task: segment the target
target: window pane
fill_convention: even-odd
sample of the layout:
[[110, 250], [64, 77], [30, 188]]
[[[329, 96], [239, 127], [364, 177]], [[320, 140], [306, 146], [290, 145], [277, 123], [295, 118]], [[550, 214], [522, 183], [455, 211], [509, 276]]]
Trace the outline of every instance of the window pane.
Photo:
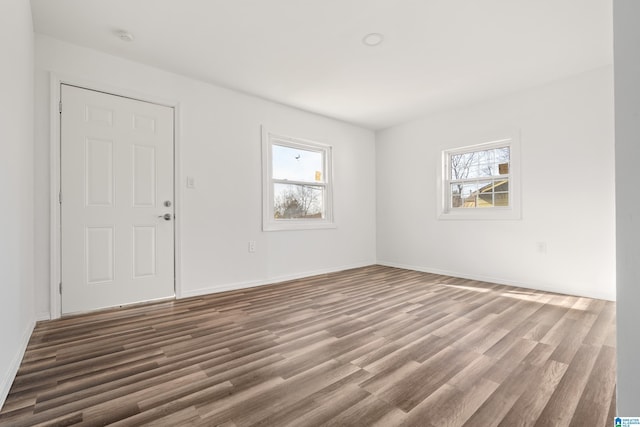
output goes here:
[[509, 206], [509, 193], [496, 193], [494, 197], [495, 201], [495, 206]]
[[502, 180], [488, 181], [485, 180], [481, 181], [476, 181], [457, 183], [451, 184], [451, 208], [476, 208], [500, 206], [508, 206], [508, 180]]
[[490, 192], [488, 193], [483, 193], [478, 195], [477, 202], [477, 207], [480, 208], [494, 207], [493, 195], [494, 194]]
[[471, 182], [467, 183], [458, 184], [460, 190], [462, 202], [460, 207], [465, 208], [475, 208], [477, 205], [477, 197], [480, 186], [480, 182]]
[[497, 169], [498, 169], [496, 165], [492, 163], [482, 163], [477, 166], [477, 177], [489, 177], [493, 176], [497, 174]]
[[449, 163], [445, 166], [448, 167], [447, 178], [453, 182], [447, 183], [449, 197], [448, 204], [450, 208], [461, 209], [469, 209], [503, 207], [510, 207], [510, 187], [509, 183], [510, 167], [510, 146], [480, 149], [478, 145], [476, 151], [450, 153], [445, 158]]
[[450, 160], [450, 179], [469, 179], [504, 175], [509, 173], [510, 147], [502, 147], [495, 149], [476, 151], [466, 153], [451, 155]]
[[509, 181], [507, 180], [496, 180], [495, 182], [495, 186], [494, 191], [497, 192], [505, 192], [509, 191]]
[[273, 179], [313, 182], [325, 182], [323, 162], [323, 153], [319, 151], [313, 151], [272, 144]]
[[486, 151], [481, 151], [477, 152], [478, 154], [478, 163], [483, 164], [489, 164], [494, 163], [494, 150], [484, 150]]
[[500, 206], [509, 206], [508, 180], [496, 180], [494, 181], [479, 181], [451, 184], [451, 206], [454, 208], [482, 208]]
[[509, 174], [510, 164], [509, 166], [510, 160], [510, 147], [504, 147], [502, 148], [494, 149], [495, 153], [495, 163], [498, 170], [498, 175], [504, 175]]
[[465, 178], [469, 179], [476, 178], [479, 176], [479, 168], [477, 164], [472, 164], [474, 165], [469, 166], [467, 175]]
[[494, 150], [496, 162], [499, 163], [508, 163], [510, 160], [510, 147], [502, 147]]
[[479, 192], [485, 191], [491, 185], [491, 181], [474, 181], [470, 182], [465, 182], [462, 191], [463, 195], [467, 195], [476, 194]]
[[476, 193], [473, 193], [473, 194], [463, 198], [461, 208], [473, 208], [477, 207], [477, 197]]
[[451, 207], [456, 208], [462, 207], [462, 198], [461, 194], [462, 186], [461, 184], [451, 184]]
[[450, 169], [451, 179], [465, 179], [471, 177], [470, 174], [472, 173], [471, 168], [476, 162], [476, 153], [474, 152], [461, 154], [451, 155], [450, 165]]
[[324, 219], [324, 186], [284, 184], [274, 184], [274, 219]]

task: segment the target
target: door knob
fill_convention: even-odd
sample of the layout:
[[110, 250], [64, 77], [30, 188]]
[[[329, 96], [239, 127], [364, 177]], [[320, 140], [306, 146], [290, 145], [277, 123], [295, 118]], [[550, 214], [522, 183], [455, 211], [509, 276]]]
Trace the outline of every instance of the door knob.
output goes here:
[[170, 213], [166, 213], [166, 214], [158, 216], [160, 218], [162, 218], [166, 220], [166, 221], [170, 221], [172, 219], [172, 215]]

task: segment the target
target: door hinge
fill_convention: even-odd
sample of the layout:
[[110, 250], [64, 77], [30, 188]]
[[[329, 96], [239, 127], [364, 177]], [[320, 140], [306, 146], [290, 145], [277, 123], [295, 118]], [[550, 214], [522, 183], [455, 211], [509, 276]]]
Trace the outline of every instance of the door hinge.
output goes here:
[[62, 202], [62, 194], [63, 193], [59, 192], [59, 204], [63, 203]]
[[59, 293], [62, 294], [62, 284], [60, 281], [59, 286]]
[[62, 102], [60, 99], [59, 104], [59, 113], [62, 113]]

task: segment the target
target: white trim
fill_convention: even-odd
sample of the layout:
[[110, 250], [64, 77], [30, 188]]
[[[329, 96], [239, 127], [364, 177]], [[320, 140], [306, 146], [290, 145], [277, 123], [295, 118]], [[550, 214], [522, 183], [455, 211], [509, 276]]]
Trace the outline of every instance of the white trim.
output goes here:
[[181, 266], [181, 207], [182, 203], [181, 178], [181, 146], [180, 142], [181, 120], [181, 107], [179, 101], [169, 100], [106, 84], [89, 81], [73, 76], [58, 74], [50, 71], [50, 210], [50, 319], [56, 319], [61, 317], [61, 300], [59, 290], [59, 284], [61, 280], [60, 257], [60, 243], [61, 239], [60, 228], [60, 206], [59, 202], [60, 184], [60, 123], [59, 104], [61, 97], [61, 85], [65, 84], [105, 93], [174, 108], [174, 212], [175, 216], [174, 227], [174, 242], [175, 284], [174, 291], [177, 299], [182, 293]]
[[[438, 220], [520, 220], [522, 216], [522, 190], [521, 179], [522, 175], [521, 146], [519, 131], [511, 130], [491, 135], [484, 138], [475, 138], [480, 143], [461, 147], [445, 147], [438, 159], [436, 182], [436, 193], [437, 197], [436, 210], [436, 216]], [[448, 193], [445, 189], [448, 159], [450, 154], [471, 151], [476, 149], [500, 147], [506, 145], [510, 147], [509, 195], [511, 206], [507, 207], [500, 207], [476, 209], [449, 209]], [[487, 177], [487, 180], [494, 180], [498, 177]]]
[[180, 298], [182, 294], [182, 253], [181, 249], [182, 223], [183, 202], [182, 179], [182, 151], [179, 143], [182, 127], [182, 110], [180, 102], [175, 102], [173, 106], [174, 110], [174, 266], [175, 288], [175, 297]]
[[36, 315], [36, 319], [35, 317], [36, 322], [51, 320], [51, 317], [49, 312], [41, 312], [37, 314]]
[[300, 230], [327, 229], [333, 229], [337, 228], [336, 224], [332, 222], [320, 221], [316, 223], [312, 223], [308, 220], [297, 220], [293, 219], [291, 220], [283, 220], [277, 223], [272, 223], [266, 227], [263, 227], [263, 231], [277, 231]]
[[[333, 159], [332, 146], [314, 141], [286, 136], [282, 134], [269, 131], [261, 125], [261, 134], [262, 180], [263, 184], [262, 193], [262, 231], [271, 231], [302, 230], [336, 228], [333, 210], [333, 184], [334, 180], [332, 167]], [[273, 220], [273, 203], [272, 186], [275, 181], [282, 181], [272, 179], [272, 166], [271, 147], [273, 143], [294, 148], [306, 149], [318, 152], [322, 150], [324, 154], [324, 168], [325, 182], [316, 184], [325, 188], [324, 211], [325, 209], [325, 219], [299, 219]], [[315, 183], [291, 181], [286, 182], [293, 184], [304, 184], [313, 185]]]
[[32, 320], [23, 333], [19, 348], [7, 369], [5, 377], [0, 381], [0, 409], [2, 408], [5, 402], [20, 366], [28, 345], [31, 336], [36, 325], [36, 321]]
[[307, 278], [319, 275], [333, 273], [356, 268], [360, 268], [375, 265], [375, 262], [364, 262], [330, 268], [279, 276], [263, 280], [248, 281], [231, 283], [213, 286], [208, 286], [191, 290], [185, 291], [181, 297], [184, 298], [204, 295], [228, 291], [250, 288], [280, 283], [292, 280]]
[[61, 223], [59, 198], [60, 190], [60, 157], [61, 153], [60, 142], [60, 123], [59, 104], [61, 97], [61, 84], [63, 79], [51, 73], [50, 76], [50, 319], [58, 319], [61, 315], [61, 297], [59, 291], [59, 284], [61, 280], [61, 249], [60, 245], [61, 239]]
[[463, 273], [454, 271], [444, 270], [436, 268], [411, 265], [385, 261], [377, 261], [378, 265], [441, 275], [498, 284], [546, 292], [557, 293], [575, 296], [611, 301], [615, 301], [615, 296], [610, 295], [610, 293], [602, 293], [598, 292], [590, 294], [584, 293], [577, 293], [573, 290], [567, 290], [561, 286], [555, 287], [547, 285], [542, 285], [538, 283], [534, 284], [525, 282], [521, 282], [492, 276], [487, 276]]
[[511, 136], [506, 136], [501, 138], [494, 138], [486, 139], [485, 142], [481, 142], [476, 144], [448, 149], [445, 150], [450, 154], [456, 154], [465, 153], [473, 151], [480, 151], [484, 149], [501, 148], [511, 144], [513, 137]]

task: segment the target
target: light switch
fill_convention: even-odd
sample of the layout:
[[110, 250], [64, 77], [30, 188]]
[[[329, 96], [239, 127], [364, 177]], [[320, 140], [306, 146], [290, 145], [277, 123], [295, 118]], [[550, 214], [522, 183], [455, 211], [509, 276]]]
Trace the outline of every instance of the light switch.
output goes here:
[[187, 176], [187, 180], [186, 184], [187, 188], [194, 189], [195, 187], [195, 178], [192, 176]]

